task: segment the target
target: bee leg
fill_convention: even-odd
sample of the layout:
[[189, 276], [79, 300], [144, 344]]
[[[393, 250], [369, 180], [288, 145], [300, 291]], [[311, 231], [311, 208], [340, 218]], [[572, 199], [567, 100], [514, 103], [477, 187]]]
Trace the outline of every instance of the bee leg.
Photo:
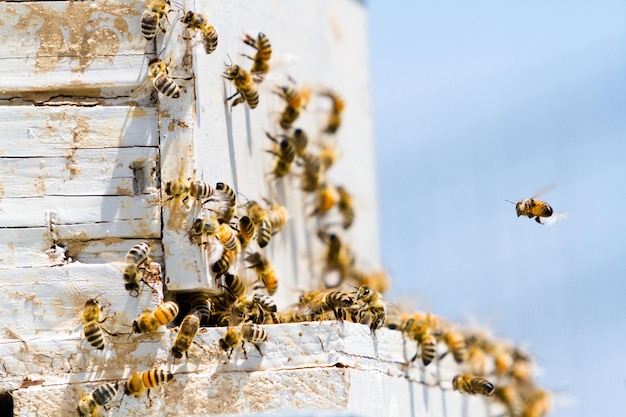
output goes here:
[[536, 216], [535, 219], [536, 222], [543, 225], [539, 216]]
[[115, 337], [116, 336], [118, 336], [118, 333], [114, 332], [112, 332], [101, 326], [99, 327], [108, 334]]
[[450, 351], [447, 351], [445, 352], [439, 356], [438, 360], [442, 360], [449, 352], [450, 354]]
[[257, 344], [253, 344], [259, 353], [261, 357], [262, 355], [263, 357], [263, 354], [261, 350], [259, 345]]
[[248, 58], [251, 60], [253, 60], [255, 59], [250, 56], [242, 53], [239, 54], [242, 56]]
[[241, 93], [238, 90], [237, 92], [226, 99], [225, 102], [227, 102], [235, 97]]
[[416, 352], [414, 356], [409, 360], [410, 363], [416, 361], [419, 356], [420, 356], [419, 353], [419, 349], [418, 347], [418, 352]]
[[147, 392], [147, 396], [149, 400], [149, 407], [152, 407], [152, 398], [150, 396], [150, 389], [148, 389]]
[[244, 354], [244, 356], [246, 360], [248, 359], [247, 352], [245, 348], [245, 342], [246, 341], [242, 340], [241, 345], [242, 350]]

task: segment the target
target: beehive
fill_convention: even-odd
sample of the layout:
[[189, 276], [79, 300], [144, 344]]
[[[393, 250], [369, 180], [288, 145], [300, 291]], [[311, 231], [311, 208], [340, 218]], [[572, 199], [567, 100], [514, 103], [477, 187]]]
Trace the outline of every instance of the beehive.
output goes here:
[[[434, 373], [405, 368], [404, 362], [414, 353], [398, 332], [381, 328], [374, 338], [366, 326], [349, 323], [282, 324], [268, 327], [269, 342], [263, 345], [263, 358], [251, 350], [247, 361], [237, 352], [229, 363], [216, 347], [224, 329], [202, 329], [187, 360], [175, 362], [169, 352], [176, 333], [170, 329], [153, 335], [111, 338], [103, 352], [97, 352], [84, 342], [79, 317], [86, 299], [97, 296], [110, 305], [107, 326], [121, 333], [144, 308], [156, 305], [163, 297], [160, 282], [134, 299], [124, 290], [120, 270], [112, 260], [122, 261], [127, 250], [137, 242], [149, 241], [170, 295], [214, 287], [208, 254], [185, 236], [192, 214], [175, 214], [176, 206], [164, 201], [162, 190], [165, 181], [194, 176], [213, 184], [219, 181], [230, 184], [244, 200], [275, 196], [292, 214], [285, 229], [273, 238], [267, 252], [281, 278], [276, 300], [282, 309], [296, 299], [298, 291], [318, 287], [322, 246], [314, 235], [319, 224], [307, 217], [312, 208], [293, 175], [276, 182], [266, 175], [272, 162], [266, 131], [276, 134], [279, 114], [284, 104], [271, 90], [275, 83], [270, 77], [259, 86], [261, 101], [256, 110], [224, 103], [235, 90], [221, 75], [226, 61], [249, 65], [239, 52], [251, 53], [241, 41], [242, 34], [264, 32], [271, 38], [278, 78], [291, 76], [316, 88], [329, 87], [341, 92], [348, 105], [335, 142], [341, 158], [328, 177], [347, 186], [354, 195], [359, 214], [347, 235], [366, 268], [379, 267], [376, 195], [369, 93], [366, 16], [362, 3], [353, 0], [186, 2], [174, 8], [203, 12], [219, 32], [219, 48], [211, 56], [183, 39], [182, 11], [171, 13], [167, 33], [148, 43], [141, 34], [140, 21], [146, 3], [130, 1], [4, 3], [0, 28], [0, 123], [5, 133], [0, 163], [0, 315], [4, 322], [0, 351], [4, 414], [52, 416], [73, 414], [80, 397], [102, 383], [122, 381], [134, 370], [168, 369], [175, 373], [175, 381], [141, 399], [126, 397], [117, 401], [120, 415], [182, 415], [242, 414], [267, 410], [314, 409], [350, 410], [361, 415], [458, 415], [470, 409], [487, 416], [487, 404], [481, 399], [466, 399], [437, 385], [437, 380], [450, 379], [456, 369], [448, 359]], [[183, 89], [178, 99], [139, 97], [134, 92], [146, 78], [149, 59], [157, 55], [167, 62], [172, 74], [192, 80], [175, 79]], [[316, 96], [298, 123], [318, 139], [329, 103]]]

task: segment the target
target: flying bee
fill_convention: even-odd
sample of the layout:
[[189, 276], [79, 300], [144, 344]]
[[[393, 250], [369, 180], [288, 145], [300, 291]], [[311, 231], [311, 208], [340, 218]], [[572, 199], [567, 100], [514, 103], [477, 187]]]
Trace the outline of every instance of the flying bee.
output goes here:
[[408, 337], [416, 341], [418, 345], [418, 351], [410, 361], [412, 362], [416, 360], [420, 355], [424, 366], [428, 366], [436, 357], [437, 336], [440, 334], [437, 324], [438, 320], [429, 314], [416, 313], [404, 320], [401, 326], [402, 332]]
[[330, 90], [323, 90], [320, 95], [330, 98], [332, 102], [332, 106], [326, 127], [324, 128], [324, 132], [327, 133], [334, 134], [339, 128], [341, 124], [341, 115], [345, 107], [345, 104], [342, 98], [336, 93]]
[[321, 142], [320, 145], [321, 149], [319, 155], [323, 171], [326, 171], [332, 167], [339, 157], [339, 153], [336, 147], [330, 144], [325, 142]]
[[548, 414], [551, 408], [550, 399], [550, 395], [546, 391], [536, 388], [527, 395], [525, 399], [525, 403], [522, 415], [524, 417], [543, 417]]
[[187, 357], [187, 354], [199, 329], [200, 323], [200, 317], [196, 312], [186, 315], [181, 324], [180, 329], [176, 337], [172, 348], [172, 352], [175, 358], [179, 359], [182, 358], [183, 352]]
[[510, 416], [522, 416], [524, 404], [521, 396], [515, 386], [511, 384], [501, 386], [497, 386], [494, 391], [495, 399], [503, 405], [507, 410]]
[[279, 86], [274, 92], [286, 101], [286, 105], [280, 117], [280, 126], [285, 129], [289, 129], [298, 118], [301, 112], [306, 109], [307, 106], [312, 94], [311, 88], [307, 86], [301, 86], [299, 89], [291, 86]]
[[259, 247], [263, 248], [270, 242], [272, 235], [272, 228], [267, 211], [260, 206], [256, 201], [252, 200], [246, 203], [249, 218], [256, 227], [256, 239]]
[[293, 133], [293, 141], [296, 149], [296, 153], [298, 157], [303, 157], [306, 151], [307, 146], [309, 141], [308, 136], [301, 128], [296, 128]]
[[283, 206], [276, 203], [270, 203], [266, 211], [267, 215], [267, 220], [269, 221], [272, 233], [275, 234], [281, 231], [288, 219], [288, 213], [287, 208]]
[[302, 166], [303, 170], [301, 174], [301, 190], [307, 192], [312, 192], [317, 189], [322, 181], [323, 173], [321, 161], [318, 155], [306, 151], [301, 157], [301, 161], [298, 164]]
[[253, 60], [253, 65], [250, 71], [258, 83], [262, 82], [265, 76], [270, 71], [269, 60], [271, 59], [272, 51], [271, 45], [268, 37], [260, 31], [256, 39], [247, 33], [244, 39], [244, 43], [252, 47], [257, 51], [254, 57], [243, 54], [242, 55], [252, 60]]
[[157, 29], [160, 29], [163, 34], [167, 31], [162, 24], [162, 20], [165, 19], [169, 25], [169, 20], [167, 14], [170, 10], [171, 3], [170, 0], [151, 0], [148, 5], [146, 10], [143, 12], [141, 22], [141, 31], [146, 40], [150, 40], [155, 38], [157, 33]]
[[335, 187], [325, 182], [319, 185], [315, 191], [314, 208], [315, 209], [311, 212], [311, 216], [323, 217], [338, 203], [339, 197], [337, 190]]
[[163, 370], [151, 369], [140, 373], [138, 372], [134, 372], [125, 383], [125, 394], [138, 397], [147, 391], [149, 395], [149, 390], [168, 383], [175, 377], [171, 372]]
[[249, 72], [246, 71], [237, 65], [232, 64], [228, 65], [222, 76], [228, 80], [232, 81], [237, 91], [235, 94], [227, 98], [226, 102], [234, 98], [239, 95], [232, 103], [231, 108], [240, 103], [246, 102], [251, 110], [257, 107], [259, 100], [259, 96], [256, 84]]
[[[179, 20], [185, 24], [187, 29], [191, 31], [197, 31], [202, 34], [205, 51], [207, 54], [211, 54], [216, 50], [218, 43], [218, 34], [214, 27], [208, 23], [207, 19], [201, 14], [189, 11]], [[192, 38], [184, 38], [188, 40]]]
[[[461, 334], [453, 330], [448, 330], [444, 335], [443, 339], [447, 345], [449, 350], [452, 354], [455, 361], [459, 364], [466, 362], [468, 358], [468, 351], [464, 336]], [[442, 357], [446, 355], [444, 354]]]
[[132, 322], [133, 332], [136, 333], [149, 333], [156, 332], [161, 325], [166, 325], [175, 319], [179, 311], [178, 305], [172, 301], [160, 303], [154, 311], [150, 309], [146, 309], [137, 319]]
[[245, 342], [247, 341], [253, 344], [261, 356], [263, 356], [259, 344], [268, 341], [268, 336], [264, 329], [259, 325], [252, 323], [245, 323], [237, 327], [229, 326], [223, 337], [218, 340], [220, 348], [228, 353], [227, 357], [229, 360], [235, 347], [241, 343], [241, 347], [244, 353], [244, 356], [247, 360], [247, 352], [245, 349]]
[[235, 251], [224, 248], [221, 257], [214, 263], [212, 267], [212, 271], [216, 274], [215, 279], [217, 279], [223, 275], [227, 273], [231, 266], [235, 263], [236, 259], [237, 252]]
[[236, 234], [232, 227], [227, 223], [222, 223], [219, 227], [216, 235], [218, 239], [222, 244], [224, 246], [224, 250], [232, 251], [236, 253], [240, 251], [240, 244]]
[[238, 234], [237, 236], [241, 245], [242, 249], [245, 249], [250, 242], [254, 239], [256, 231], [256, 227], [252, 220], [251, 220], [249, 216], [243, 216], [239, 218], [238, 227]]
[[77, 407], [77, 411], [81, 417], [90, 417], [99, 415], [99, 408], [105, 405], [115, 398], [118, 391], [117, 384], [112, 383], [108, 383], [100, 386], [90, 393], [82, 397]]
[[[530, 198], [521, 200], [516, 203], [509, 200], [504, 200], [515, 205], [516, 209], [517, 217], [526, 216], [531, 219], [534, 217], [536, 222], [540, 224], [552, 224], [566, 216], [566, 212], [557, 212], [555, 213], [550, 205], [544, 201], [536, 199], [540, 196], [552, 190], [555, 187], [549, 187], [536, 194], [536, 195]], [[541, 221], [541, 218], [545, 218], [545, 223]]]
[[331, 286], [338, 286], [345, 279], [349, 277], [355, 261], [355, 256], [350, 246], [343, 242], [337, 234], [333, 233], [328, 233], [322, 230], [318, 230], [318, 236], [326, 245], [324, 257], [325, 266], [325, 270], [330, 271], [338, 271], [341, 281], [334, 285], [326, 285]]
[[278, 286], [278, 280], [276, 276], [276, 272], [271, 263], [264, 255], [259, 252], [256, 252], [246, 257], [246, 261], [252, 265], [248, 268], [253, 268], [257, 274], [258, 280], [262, 282], [269, 295], [272, 295], [276, 293]]
[[97, 297], [88, 299], [86, 302], [82, 312], [83, 332], [86, 339], [91, 346], [99, 350], [103, 350], [105, 346], [105, 342], [104, 331], [111, 335], [115, 336], [117, 335], [102, 328], [101, 325], [107, 318], [107, 317], [102, 318], [103, 307]]
[[337, 204], [338, 209], [342, 217], [342, 227], [347, 230], [352, 224], [354, 220], [355, 215], [353, 201], [352, 197], [343, 186], [339, 186], [338, 185], [336, 189], [339, 197]]
[[386, 310], [385, 305], [379, 293], [366, 286], [362, 286], [357, 289], [356, 300], [357, 304], [360, 304], [358, 312], [358, 322], [364, 324], [368, 324], [372, 332], [383, 326], [386, 319]]
[[294, 142], [289, 136], [285, 136], [280, 140], [267, 132], [266, 131], [266, 136], [276, 144], [275, 149], [269, 150], [267, 151], [275, 156], [272, 172], [275, 178], [281, 178], [289, 173], [297, 152]]
[[471, 375], [456, 375], [452, 381], [453, 389], [469, 395], [476, 395], [493, 396], [495, 392], [495, 388], [493, 384], [484, 378]]
[[303, 294], [300, 299], [299, 305], [303, 316], [307, 321], [318, 320], [325, 320], [331, 318], [327, 315], [332, 312], [334, 316], [335, 320], [342, 321], [348, 317], [348, 312], [352, 310], [355, 306], [355, 301], [351, 294], [347, 292], [338, 290], [327, 290], [325, 291], [315, 291]]
[[215, 212], [217, 218], [220, 223], [229, 223], [233, 216], [234, 216], [237, 205], [237, 199], [235, 191], [228, 185], [222, 182], [217, 182], [215, 189], [221, 194], [222, 198], [214, 197], [208, 201], [216, 201], [219, 205], [217, 209], [210, 209]]

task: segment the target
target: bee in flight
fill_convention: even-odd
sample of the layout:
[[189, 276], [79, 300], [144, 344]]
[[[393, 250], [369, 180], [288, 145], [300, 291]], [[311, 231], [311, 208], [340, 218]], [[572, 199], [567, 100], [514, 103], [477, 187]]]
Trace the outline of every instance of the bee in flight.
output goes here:
[[246, 71], [237, 65], [233, 64], [229, 65], [227, 63], [227, 67], [222, 75], [226, 79], [232, 81], [237, 91], [236, 93], [226, 99], [226, 102], [234, 98], [236, 99], [232, 103], [231, 108], [241, 103], [246, 102], [251, 109], [256, 108], [259, 102], [259, 96], [256, 84], [250, 73]]
[[[210, 25], [205, 17], [200, 14], [189, 11], [179, 20], [191, 31], [199, 31], [202, 35], [204, 44], [205, 52], [209, 54], [213, 53], [217, 47], [218, 43], [218, 35], [213, 25]], [[186, 39], [193, 39], [191, 38], [183, 38]]]
[[495, 388], [493, 384], [484, 378], [471, 375], [456, 375], [453, 379], [452, 383], [453, 385], [453, 389], [469, 395], [476, 395], [493, 396], [495, 392]]
[[107, 383], [100, 386], [90, 393], [82, 397], [77, 407], [77, 411], [81, 417], [88, 417], [100, 415], [99, 408], [114, 399], [118, 391], [117, 383]]
[[[565, 216], [564, 212], [555, 212], [549, 204], [544, 201], [536, 199], [549, 191], [554, 187], [551, 187], [543, 191], [530, 198], [521, 200], [516, 203], [509, 200], [504, 200], [515, 205], [517, 216], [526, 216], [531, 219], [534, 217], [536, 222], [540, 224], [552, 224], [561, 218]], [[545, 223], [541, 221], [541, 217], [546, 219]]]
[[257, 52], [254, 57], [243, 54], [242, 55], [252, 60], [253, 60], [253, 65], [250, 71], [255, 78], [257, 82], [261, 82], [270, 69], [269, 62], [272, 52], [271, 44], [268, 37], [260, 31], [256, 39], [252, 36], [248, 34], [245, 35], [244, 42], [246, 44], [257, 50]]
[[160, 29], [162, 33], [166, 32], [165, 27], [161, 25], [164, 18], [169, 24], [169, 20], [166, 14], [170, 11], [171, 1], [169, 0], [153, 0], [148, 3], [147, 9], [143, 12], [141, 22], [141, 31], [146, 40], [150, 40], [155, 38], [157, 33], [157, 29]]

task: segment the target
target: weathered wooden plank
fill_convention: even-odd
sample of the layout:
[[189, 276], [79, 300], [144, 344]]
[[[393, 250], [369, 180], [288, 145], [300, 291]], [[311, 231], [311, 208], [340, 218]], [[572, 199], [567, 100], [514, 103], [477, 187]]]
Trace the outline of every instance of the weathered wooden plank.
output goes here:
[[[147, 66], [145, 52], [152, 50], [153, 42], [147, 42], [141, 34], [140, 27], [141, 14], [145, 6], [142, 2], [59, 2], [33, 2], [2, 4], [0, 10], [4, 30], [0, 31], [0, 43], [4, 46], [0, 51], [0, 97], [28, 96], [26, 92], [52, 95], [69, 94], [97, 97], [111, 94], [113, 90], [130, 90], [137, 82], [141, 69]], [[101, 89], [109, 89], [103, 95]]]
[[[134, 245], [142, 241], [148, 241], [152, 249], [151, 256], [155, 262], [163, 263], [163, 254], [160, 240], [147, 239], [151, 236], [145, 236], [141, 239], [125, 239], [114, 237], [98, 239], [97, 235], [102, 235], [102, 227], [91, 234], [83, 233], [70, 233], [61, 226], [53, 239], [50, 228], [44, 227], [16, 228], [5, 228], [0, 231], [0, 270], [6, 270], [17, 267], [33, 267], [63, 265], [68, 259], [85, 263], [101, 263], [115, 259], [119, 261], [123, 261], [128, 250]], [[158, 230], [154, 230], [155, 237], [160, 238]], [[130, 234], [129, 230], [125, 230], [119, 234]], [[103, 259], [103, 253], [107, 254], [108, 259]]]
[[59, 107], [8, 106], [0, 106], [0, 128], [5, 136], [11, 140], [5, 140], [0, 147], [0, 157], [66, 157], [78, 149], [93, 149], [131, 147], [158, 147], [157, 112], [156, 108], [131, 106], [91, 107], [64, 106]]
[[82, 338], [82, 330], [80, 316], [86, 300], [102, 294], [99, 298], [105, 306], [110, 303], [109, 314], [115, 313], [115, 318], [107, 321], [107, 327], [115, 331], [127, 331], [122, 324], [130, 325], [133, 319], [148, 305], [157, 305], [162, 294], [158, 293], [154, 294], [146, 286], [138, 298], [133, 297], [125, 290], [121, 272], [116, 264], [91, 264], [71, 263], [63, 266], [39, 268], [17, 268], [10, 270], [0, 270], [0, 317], [12, 317], [22, 310], [30, 314], [19, 314], [19, 320], [5, 322], [12, 334], [4, 337], [28, 340], [32, 338], [41, 339], [55, 334], [73, 338]]
[[[132, 195], [145, 192], [133, 185], [136, 180], [131, 167], [138, 162], [145, 163], [151, 160], [155, 170], [158, 158], [158, 148], [106, 148], [104, 149], [77, 149], [64, 157], [0, 158], [0, 184], [3, 198], [20, 197], [38, 197], [46, 195], [64, 195], [68, 196], [89, 195]], [[155, 181], [155, 175], [150, 186], [154, 192], [159, 185]]]
[[35, 198], [8, 198], [0, 199], [0, 224], [4, 227], [50, 227], [54, 230], [57, 226], [68, 225], [85, 225], [111, 222], [136, 221], [139, 225], [142, 221], [149, 229], [145, 231], [150, 233], [156, 223], [160, 229], [160, 196], [156, 193], [151, 195], [127, 196], [47, 196]]

